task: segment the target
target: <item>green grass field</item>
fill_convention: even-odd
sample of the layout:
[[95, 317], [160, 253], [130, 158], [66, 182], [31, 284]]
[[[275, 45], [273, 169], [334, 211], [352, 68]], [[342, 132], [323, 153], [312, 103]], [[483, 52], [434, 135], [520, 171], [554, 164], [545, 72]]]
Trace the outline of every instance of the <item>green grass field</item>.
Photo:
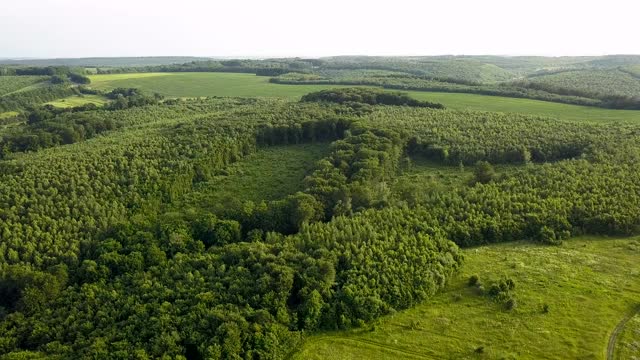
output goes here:
[[[156, 92], [169, 97], [239, 96], [244, 97], [275, 97], [296, 99], [305, 94], [322, 89], [340, 87], [333, 85], [285, 85], [269, 83], [269, 78], [248, 74], [226, 73], [142, 73], [136, 74], [91, 75], [92, 87], [103, 90], [119, 87], [137, 87], [149, 92]], [[533, 100], [469, 94], [426, 92], [411, 91], [410, 94], [417, 99], [439, 102], [452, 109], [506, 112], [516, 112], [553, 117], [569, 120], [594, 121], [640, 121], [640, 111], [614, 110]]]
[[20, 114], [17, 112], [11, 111], [9, 112], [1, 112], [0, 115], [0, 120], [14, 117]]
[[500, 112], [516, 112], [557, 118], [565, 120], [571, 120], [597, 122], [604, 121], [640, 122], [640, 111], [628, 110], [614, 110], [594, 107], [573, 105], [535, 100], [471, 94], [426, 92], [410, 91], [411, 96], [417, 99], [439, 102], [451, 109]]
[[[461, 273], [444, 291], [431, 300], [414, 308], [388, 316], [374, 326], [363, 329], [320, 334], [309, 337], [302, 351], [294, 359], [562, 359], [604, 359], [610, 334], [619, 322], [640, 300], [640, 237], [626, 239], [588, 238], [572, 239], [557, 247], [544, 246], [523, 242], [486, 246], [464, 250], [466, 261]], [[516, 282], [515, 296], [518, 306], [510, 312], [467, 285], [468, 278], [476, 273], [483, 284], [505, 277], [512, 278]], [[550, 306], [547, 314], [543, 312], [543, 304]], [[475, 350], [483, 346], [482, 354]]]
[[615, 355], [615, 359], [621, 359], [640, 360], [640, 315], [635, 315], [627, 324], [624, 330], [620, 335], [616, 348]]
[[229, 73], [213, 73], [203, 72], [201, 73], [150, 73], [103, 75], [91, 75], [91, 87], [102, 90], [106, 90], [118, 87], [135, 87], [152, 93], [156, 92], [168, 97], [194, 97], [217, 96], [261, 97], [298, 98], [303, 95], [317, 90], [337, 87], [330, 85], [325, 86], [311, 85], [293, 86], [268, 83], [269, 78], [251, 74]]
[[195, 191], [185, 197], [184, 202], [204, 207], [225, 203], [227, 199], [242, 201], [250, 200], [255, 202], [281, 199], [290, 194], [303, 190], [303, 180], [314, 168], [316, 162], [328, 154], [329, 146], [325, 142], [316, 144], [306, 144], [268, 147], [260, 150], [227, 167], [224, 172], [209, 181], [198, 184]]
[[95, 95], [85, 95], [81, 96], [72, 96], [65, 98], [45, 103], [45, 105], [52, 105], [56, 107], [63, 108], [67, 108], [81, 106], [87, 104], [95, 104], [96, 106], [100, 106], [104, 105], [107, 101], [104, 97]]

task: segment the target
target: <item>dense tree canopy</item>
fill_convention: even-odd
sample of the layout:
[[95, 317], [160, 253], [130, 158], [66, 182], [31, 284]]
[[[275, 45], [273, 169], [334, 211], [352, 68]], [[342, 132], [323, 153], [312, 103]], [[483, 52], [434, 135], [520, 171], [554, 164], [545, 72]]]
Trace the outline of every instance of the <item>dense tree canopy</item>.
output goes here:
[[445, 109], [442, 104], [420, 101], [412, 98], [407, 94], [396, 92], [386, 92], [380, 89], [370, 88], [342, 88], [340, 89], [330, 89], [308, 94], [302, 97], [302, 101], [307, 102], [332, 102], [342, 104], [355, 103], [359, 104], [380, 105], [389, 105], [433, 108], [440, 109]]
[[[349, 100], [287, 102], [282, 100], [225, 98], [180, 100], [147, 96], [134, 89], [117, 89], [105, 95], [113, 102], [102, 109], [87, 107], [59, 110], [48, 107], [31, 109], [24, 124], [1, 129], [3, 156], [0, 169], [0, 354], [28, 357], [94, 358], [283, 359], [298, 347], [307, 331], [358, 327], [381, 316], [422, 302], [443, 287], [464, 261], [458, 247], [527, 238], [552, 245], [577, 234], [640, 234], [640, 125], [571, 123], [525, 115], [454, 111], [411, 106], [398, 94], [379, 99], [380, 92], [367, 90], [328, 91], [321, 95]], [[208, 204], [188, 195], [212, 189], [200, 185], [221, 174], [230, 165], [266, 146], [331, 141], [329, 152], [305, 178], [303, 190], [272, 201]], [[419, 158], [440, 166], [472, 167], [475, 181], [443, 191], [419, 183], [395, 192], [393, 185]], [[512, 172], [499, 172], [500, 165], [513, 167]]]

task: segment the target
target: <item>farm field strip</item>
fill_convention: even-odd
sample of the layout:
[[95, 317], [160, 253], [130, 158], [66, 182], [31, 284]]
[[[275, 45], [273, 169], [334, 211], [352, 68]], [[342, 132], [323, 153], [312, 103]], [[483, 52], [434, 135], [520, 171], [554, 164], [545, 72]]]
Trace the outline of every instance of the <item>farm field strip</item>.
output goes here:
[[[156, 92], [168, 97], [195, 97], [218, 96], [257, 97], [276, 97], [296, 100], [307, 93], [324, 89], [342, 87], [335, 85], [286, 85], [270, 83], [268, 77], [237, 73], [206, 73], [147, 73], [133, 74], [91, 75], [92, 87], [102, 90], [106, 90], [118, 87], [136, 87], [149, 92]], [[411, 96], [417, 99], [442, 103], [449, 108], [457, 110], [464, 110], [525, 113], [567, 120], [592, 121], [596, 122], [605, 121], [636, 122], [640, 121], [640, 112], [631, 110], [615, 110], [526, 99], [459, 93], [408, 91]]]

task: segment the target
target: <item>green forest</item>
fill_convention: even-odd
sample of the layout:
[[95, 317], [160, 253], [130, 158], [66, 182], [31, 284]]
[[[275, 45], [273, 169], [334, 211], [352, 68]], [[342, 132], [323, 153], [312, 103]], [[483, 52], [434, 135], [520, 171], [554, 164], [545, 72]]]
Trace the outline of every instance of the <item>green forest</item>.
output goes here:
[[[0, 151], [0, 359], [304, 359], [311, 346], [322, 346], [323, 336], [367, 332], [374, 337], [399, 315], [414, 314], [406, 326], [413, 331], [431, 327], [420, 320], [416, 308], [440, 309], [442, 296], [454, 290], [456, 300], [526, 325], [532, 315], [524, 312], [532, 282], [518, 270], [526, 259], [507, 246], [516, 243], [536, 247], [537, 269], [570, 275], [560, 264], [597, 265], [596, 256], [632, 259], [640, 254], [640, 111], [628, 121], [569, 120], [519, 112], [496, 112], [455, 109], [429, 98], [429, 91], [459, 92], [523, 98], [628, 110], [640, 109], [639, 57], [523, 58], [479, 57], [343, 57], [311, 59], [224, 60], [172, 58], [94, 59], [69, 61], [9, 63], [0, 66], [0, 116]], [[328, 85], [298, 97], [262, 96], [165, 96], [135, 87], [96, 87], [91, 75], [146, 73], [219, 72], [254, 74], [282, 86]], [[605, 324], [616, 323], [634, 309], [628, 295], [609, 295]], [[500, 358], [471, 334], [461, 357]], [[622, 351], [633, 355], [637, 315], [620, 334]], [[631, 284], [623, 292], [639, 294], [640, 269], [629, 259], [626, 278]], [[535, 313], [561, 317], [560, 303], [545, 299]], [[580, 286], [609, 289], [605, 277], [592, 284], [583, 278]], [[606, 349], [608, 340], [594, 336], [596, 349]], [[418, 356], [412, 350], [393, 350], [398, 357]], [[420, 100], [403, 90], [425, 91]], [[619, 267], [602, 267], [612, 277]], [[611, 237], [625, 242], [613, 249]], [[478, 253], [491, 260], [481, 266]], [[542, 253], [557, 256], [543, 262]]]

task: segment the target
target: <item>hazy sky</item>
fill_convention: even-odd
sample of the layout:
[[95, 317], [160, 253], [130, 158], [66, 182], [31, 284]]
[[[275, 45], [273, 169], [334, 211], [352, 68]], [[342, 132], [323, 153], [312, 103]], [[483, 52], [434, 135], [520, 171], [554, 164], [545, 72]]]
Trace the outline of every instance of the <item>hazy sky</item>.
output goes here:
[[640, 0], [575, 1], [559, 0], [367, 0], [170, 0], [3, 0], [0, 6], [0, 57], [70, 57], [179, 55], [212, 56], [311, 56], [355, 54], [380, 55], [491, 54], [526, 55], [561, 55], [640, 54]]

